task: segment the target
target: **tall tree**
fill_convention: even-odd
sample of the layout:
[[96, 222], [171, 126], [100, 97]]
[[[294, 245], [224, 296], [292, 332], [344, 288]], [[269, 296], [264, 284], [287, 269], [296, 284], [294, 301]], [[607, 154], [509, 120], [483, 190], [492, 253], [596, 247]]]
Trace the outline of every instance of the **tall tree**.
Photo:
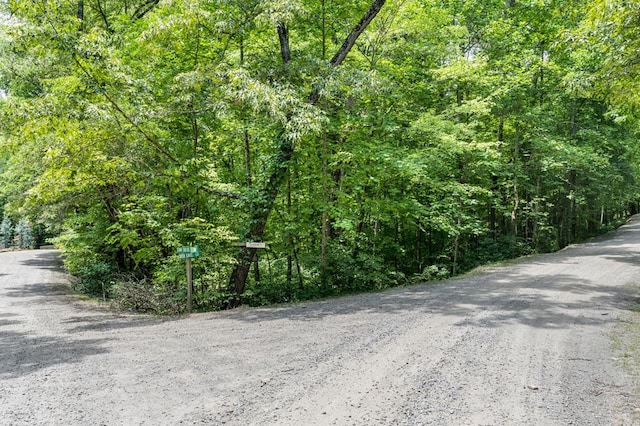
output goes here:
[[[286, 132], [286, 127], [294, 117], [287, 117], [284, 127], [278, 136], [276, 144], [277, 150], [271, 171], [264, 185], [259, 191], [258, 198], [259, 202], [255, 203], [252, 210], [254, 212], [251, 218], [252, 225], [245, 236], [248, 241], [258, 241], [262, 239], [267, 222], [276, 198], [287, 178], [291, 159], [294, 151], [294, 140]], [[342, 64], [360, 36], [382, 8], [387, 0], [375, 0], [346, 38], [328, 64], [332, 67], [337, 67]], [[238, 256], [238, 264], [233, 270], [230, 280], [237, 297], [230, 304], [234, 306], [240, 303], [240, 296], [244, 291], [251, 261], [255, 258], [256, 249], [245, 246]], [[278, 23], [278, 33], [282, 55], [283, 65], [287, 67], [290, 57], [288, 32], [284, 23]], [[320, 87], [314, 87], [308, 97], [308, 103], [313, 106], [320, 98]]]

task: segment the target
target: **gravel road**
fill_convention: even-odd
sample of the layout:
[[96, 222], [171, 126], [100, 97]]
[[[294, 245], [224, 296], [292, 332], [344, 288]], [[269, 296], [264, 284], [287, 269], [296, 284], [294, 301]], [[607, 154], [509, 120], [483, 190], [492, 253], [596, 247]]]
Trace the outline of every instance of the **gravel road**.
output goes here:
[[0, 425], [221, 425], [625, 425], [640, 424], [640, 402], [633, 373], [623, 368], [621, 356], [612, 344], [612, 338], [638, 302], [638, 288], [628, 284], [640, 282], [640, 217], [635, 217], [625, 226], [607, 236], [548, 255], [538, 256], [455, 280], [331, 300], [270, 308], [196, 314], [181, 318], [164, 318], [119, 313], [78, 299], [69, 293], [66, 277], [60, 271], [57, 251], [0, 252]]

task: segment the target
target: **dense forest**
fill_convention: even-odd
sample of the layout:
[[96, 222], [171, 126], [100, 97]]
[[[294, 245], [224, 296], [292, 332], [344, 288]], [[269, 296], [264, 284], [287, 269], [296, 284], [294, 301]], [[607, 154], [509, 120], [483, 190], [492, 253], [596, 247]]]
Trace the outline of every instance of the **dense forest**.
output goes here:
[[[194, 292], [196, 309], [225, 309], [243, 303], [257, 305], [372, 290], [451, 276], [488, 262], [557, 249], [607, 230], [630, 214], [637, 213], [640, 196], [640, 122], [635, 112], [640, 101], [640, 3], [617, 0], [172, 0], [2, 0], [0, 37], [0, 215], [7, 224], [22, 221], [63, 250], [67, 269], [77, 277], [77, 290], [119, 301], [123, 306], [160, 312], [181, 312], [186, 295], [184, 260], [177, 255], [178, 246], [198, 246], [202, 255], [194, 261]], [[244, 242], [266, 242], [267, 249], [242, 246]]]

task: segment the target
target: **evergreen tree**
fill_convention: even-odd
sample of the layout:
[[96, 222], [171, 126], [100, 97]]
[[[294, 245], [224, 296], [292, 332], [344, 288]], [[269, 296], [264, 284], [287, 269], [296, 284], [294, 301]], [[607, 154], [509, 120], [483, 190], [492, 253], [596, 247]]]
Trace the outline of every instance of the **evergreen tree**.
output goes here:
[[21, 218], [15, 227], [15, 235], [17, 240], [17, 244], [19, 248], [24, 249], [32, 248], [34, 244], [33, 230], [28, 221], [24, 218]]
[[4, 216], [2, 221], [0, 225], [0, 248], [9, 248], [13, 240], [13, 227], [10, 219], [6, 216]]

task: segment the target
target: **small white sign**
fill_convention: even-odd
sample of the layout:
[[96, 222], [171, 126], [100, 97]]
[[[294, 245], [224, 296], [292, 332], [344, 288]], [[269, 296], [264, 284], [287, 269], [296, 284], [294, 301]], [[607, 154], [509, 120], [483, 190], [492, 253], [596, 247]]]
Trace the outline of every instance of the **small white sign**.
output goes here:
[[246, 246], [247, 248], [264, 249], [266, 248], [266, 243], [262, 242], [246, 242]]

